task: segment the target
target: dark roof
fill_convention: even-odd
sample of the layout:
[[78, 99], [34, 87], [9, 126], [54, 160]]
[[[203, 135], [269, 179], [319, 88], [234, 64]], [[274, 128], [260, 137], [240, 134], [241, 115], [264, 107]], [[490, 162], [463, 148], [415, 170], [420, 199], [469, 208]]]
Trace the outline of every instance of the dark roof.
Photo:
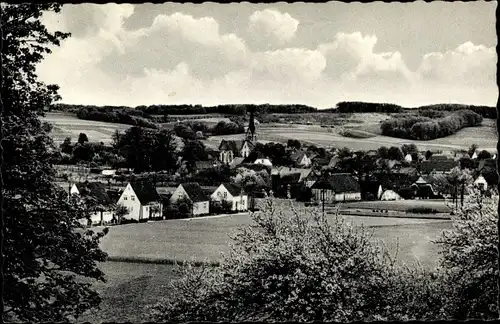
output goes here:
[[414, 167], [401, 167], [394, 169], [392, 172], [395, 174], [405, 174], [412, 175], [417, 173], [419, 171]]
[[478, 169], [480, 170], [484, 168], [489, 168], [496, 169], [496, 159], [487, 159], [479, 161]]
[[200, 185], [197, 183], [181, 183], [182, 186], [186, 192], [189, 198], [192, 202], [196, 202], [209, 201], [209, 199], [207, 195]]
[[351, 174], [345, 173], [336, 173], [331, 175], [326, 179], [321, 179], [316, 182], [312, 187], [314, 189], [328, 189], [332, 190], [337, 193], [352, 192], [360, 192], [360, 186], [358, 182]]
[[436, 160], [422, 161], [420, 168], [421, 172], [425, 174], [431, 173], [433, 171], [442, 171], [446, 172], [449, 171], [458, 165], [458, 162], [452, 159], [449, 159], [445, 160]]
[[141, 204], [146, 204], [150, 202], [156, 201], [160, 201], [162, 199], [161, 198], [156, 189], [154, 185], [150, 182], [131, 182], [130, 184]]
[[292, 173], [284, 175], [280, 179], [280, 183], [283, 184], [295, 184], [299, 183], [301, 177], [301, 173]]
[[220, 144], [219, 149], [221, 151], [233, 151], [233, 153], [238, 153], [242, 149], [245, 142], [247, 142], [250, 149], [253, 149], [254, 145], [253, 143], [247, 140], [225, 140], [223, 139]]
[[98, 182], [84, 182], [82, 183], [77, 183], [75, 184], [81, 196], [89, 196], [95, 198], [98, 204], [106, 205], [110, 205], [113, 201], [107, 193], [105, 184]]
[[229, 183], [223, 183], [224, 186], [229, 192], [232, 196], [240, 196], [242, 189], [241, 191], [241, 187], [235, 184]]
[[302, 151], [297, 151], [290, 155], [293, 162], [300, 163], [302, 160], [304, 155], [306, 155], [306, 153]]
[[212, 167], [221, 165], [222, 164], [218, 161], [196, 161], [195, 164], [196, 169], [207, 169], [212, 168]]

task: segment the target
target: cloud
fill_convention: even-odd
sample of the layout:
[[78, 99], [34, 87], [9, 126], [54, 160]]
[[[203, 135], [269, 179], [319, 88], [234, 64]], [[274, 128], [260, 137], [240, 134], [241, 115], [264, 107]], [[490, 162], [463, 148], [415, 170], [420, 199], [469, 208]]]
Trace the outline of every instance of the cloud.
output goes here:
[[325, 59], [319, 51], [296, 48], [287, 48], [285, 49], [255, 53], [252, 67], [253, 71], [263, 79], [269, 78], [283, 82], [311, 82], [319, 78], [326, 65]]
[[284, 43], [293, 39], [297, 30], [299, 23], [299, 21], [287, 13], [281, 13], [280, 11], [272, 9], [266, 9], [261, 11], [255, 11], [249, 18], [249, 23], [248, 28], [256, 37], [263, 38], [267, 40], [277, 41], [280, 43]]
[[175, 13], [171, 15], [158, 15], [150, 26], [129, 34], [130, 41], [125, 50], [118, 55], [108, 56], [107, 60], [101, 62], [100, 67], [112, 74], [143, 75], [146, 69], [170, 70], [182, 62], [188, 64], [193, 74], [197, 77], [209, 80], [223, 75], [235, 69], [242, 68], [248, 61], [248, 52], [245, 42], [234, 34], [221, 34], [219, 30], [219, 24], [211, 17], [196, 18], [182, 13]]
[[455, 49], [447, 51], [443, 53], [439, 52], [434, 52], [425, 54], [417, 71], [420, 77], [425, 81], [442, 82], [450, 84], [464, 84], [481, 86], [486, 84], [490, 84], [496, 80], [496, 73], [497, 55], [494, 47], [487, 47], [483, 45], [475, 45], [471, 42], [467, 42], [460, 45]]
[[331, 78], [354, 82], [363, 80], [391, 82], [413, 81], [413, 74], [407, 67], [400, 53], [398, 52], [388, 52], [378, 53], [374, 52], [374, 47], [377, 42], [377, 37], [374, 35], [363, 35], [359, 32], [349, 33], [340, 32], [336, 34], [333, 42], [320, 44], [318, 48], [321, 53], [326, 57], [327, 62], [325, 70], [325, 74]]

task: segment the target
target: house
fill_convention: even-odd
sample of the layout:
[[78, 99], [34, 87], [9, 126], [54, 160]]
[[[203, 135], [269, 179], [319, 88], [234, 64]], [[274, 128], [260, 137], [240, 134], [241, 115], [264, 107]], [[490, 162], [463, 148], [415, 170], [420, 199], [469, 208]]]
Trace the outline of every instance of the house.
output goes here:
[[231, 168], [234, 168], [238, 166], [243, 163], [244, 159], [243, 157], [235, 157], [231, 163], [229, 164]]
[[244, 194], [242, 188], [234, 184], [228, 183], [222, 183], [211, 195], [211, 199], [218, 201], [226, 200], [232, 203], [232, 207], [231, 210], [236, 211], [246, 211], [248, 208], [248, 195]]
[[329, 161], [329, 162], [327, 166], [329, 168], [335, 168], [339, 162], [341, 160], [337, 157], [336, 156], [332, 157]]
[[421, 174], [425, 174], [427, 175], [433, 173], [431, 172], [440, 173], [444, 173], [444, 174], [448, 173], [455, 167], [459, 165], [458, 161], [456, 161], [453, 159], [447, 159], [449, 158], [443, 159], [433, 160], [431, 156], [431, 159], [422, 162], [420, 166], [420, 170]]
[[312, 162], [305, 152], [301, 151], [297, 151], [291, 155], [291, 159], [295, 164], [296, 166], [301, 167], [307, 167], [311, 166]]
[[207, 214], [209, 213], [209, 198], [207, 195], [198, 183], [183, 183], [178, 186], [173, 193], [169, 201], [172, 205], [176, 203], [183, 198], [187, 198], [192, 204], [192, 212], [191, 210], [193, 216]]
[[485, 178], [481, 175], [480, 174], [474, 182], [474, 185], [483, 190], [486, 190], [488, 187], [487, 180], [486, 182]]
[[412, 162], [413, 159], [411, 154], [406, 154], [405, 158], [403, 159], [407, 162]]
[[276, 197], [280, 197], [289, 199], [292, 198], [296, 198], [300, 184], [301, 173], [298, 172], [294, 173], [289, 173], [279, 177], [275, 186], [273, 186], [273, 190], [275, 193]]
[[317, 180], [312, 187], [313, 196], [316, 200], [321, 201], [330, 202], [348, 201], [361, 200], [361, 190], [358, 182], [351, 174], [345, 173], [335, 173], [327, 177], [329, 178]]
[[474, 152], [471, 158], [473, 159], [477, 159], [478, 157], [477, 153], [475, 152]]
[[235, 157], [240, 157], [245, 158], [249, 156], [254, 147], [254, 145], [251, 141], [247, 140], [225, 140], [223, 139], [220, 144], [219, 149], [219, 161], [223, 163], [228, 164], [232, 162]]
[[204, 170], [213, 168], [222, 165], [220, 161], [214, 160], [216, 161], [195, 161], [195, 164], [196, 170]]
[[138, 221], [147, 220], [153, 218], [163, 218], [163, 206], [161, 198], [153, 184], [149, 182], [129, 182], [118, 200], [118, 204], [128, 208], [128, 214], [124, 216], [124, 218]]
[[[113, 217], [114, 206], [113, 201], [107, 193], [106, 188], [104, 184], [99, 182], [84, 182], [82, 183], [76, 183], [71, 187], [70, 192], [71, 195], [75, 194], [82, 197], [92, 198], [97, 204], [97, 211], [91, 214], [90, 221], [92, 225], [101, 225], [109, 223], [112, 221]], [[86, 219], [79, 220], [82, 225], [90, 225]]]
[[272, 167], [272, 162], [267, 158], [260, 158], [255, 160], [254, 164], [259, 164]]
[[395, 192], [392, 190], [387, 190], [383, 192], [380, 197], [380, 200], [386, 201], [403, 200], [400, 195]]

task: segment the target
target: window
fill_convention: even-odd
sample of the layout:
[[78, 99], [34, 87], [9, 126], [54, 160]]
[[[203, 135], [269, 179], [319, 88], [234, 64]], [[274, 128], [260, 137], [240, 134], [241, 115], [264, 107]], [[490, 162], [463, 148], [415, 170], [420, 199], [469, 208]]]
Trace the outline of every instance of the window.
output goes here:
[[222, 197], [222, 193], [220, 192], [218, 192], [217, 195], [220, 199]]
[[127, 200], [128, 199], [127, 196], [124, 196], [124, 200]]
[[208, 207], [208, 203], [206, 201], [204, 204], [204, 208], [207, 208]]
[[134, 201], [135, 201], [135, 196], [131, 196], [131, 200]]
[[224, 198], [227, 198], [227, 192], [224, 192], [223, 195]]
[[146, 206], [145, 209], [147, 212], [149, 210], [149, 206]]

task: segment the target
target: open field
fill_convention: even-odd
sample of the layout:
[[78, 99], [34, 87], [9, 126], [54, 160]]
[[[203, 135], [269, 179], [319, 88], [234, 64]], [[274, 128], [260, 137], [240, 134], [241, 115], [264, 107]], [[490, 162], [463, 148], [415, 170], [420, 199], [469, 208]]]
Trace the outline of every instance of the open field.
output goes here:
[[55, 142], [58, 143], [62, 142], [67, 137], [71, 137], [73, 142], [76, 142], [80, 133], [83, 132], [88, 136], [90, 142], [102, 142], [106, 144], [112, 142], [112, 136], [116, 130], [122, 132], [133, 126], [130, 125], [120, 124], [103, 122], [86, 120], [79, 119], [74, 115], [58, 113], [47, 113], [43, 120], [50, 123], [54, 126], [51, 134]]
[[[329, 147], [348, 147], [354, 150], [365, 150], [376, 149], [383, 145], [388, 146], [415, 143], [421, 150], [436, 149], [467, 149], [472, 144], [477, 144], [482, 149], [496, 151], [496, 144], [498, 136], [494, 120], [484, 119], [482, 127], [465, 128], [448, 137], [425, 141], [408, 140], [384, 136], [380, 135], [380, 122], [390, 116], [382, 114], [352, 114], [349, 120], [346, 120], [342, 127], [333, 126], [329, 128], [318, 125], [280, 124], [261, 124], [257, 129], [258, 141], [264, 143], [271, 141], [285, 143], [290, 139], [297, 139], [305, 143]], [[123, 131], [131, 127], [131, 125], [82, 120], [68, 114], [48, 113], [44, 119], [54, 125], [52, 136], [56, 142], [62, 142], [66, 136], [71, 136], [75, 141], [80, 132], [85, 132], [91, 141], [110, 143], [115, 130]], [[209, 147], [216, 148], [222, 139], [244, 139], [243, 133], [235, 135], [213, 136], [203, 142]], [[343, 128], [358, 130], [366, 135], [373, 134], [375, 137], [365, 138], [354, 138], [342, 136], [339, 131]], [[212, 125], [227, 118], [219, 117], [212, 117], [199, 116], [204, 118], [190, 120], [197, 120], [204, 121]]]
[[406, 211], [413, 208], [427, 208], [434, 209], [441, 213], [450, 213], [450, 208], [446, 205], [445, 200], [400, 200], [398, 201], [370, 201], [348, 202], [341, 204], [341, 209], [377, 209], [397, 211]]

